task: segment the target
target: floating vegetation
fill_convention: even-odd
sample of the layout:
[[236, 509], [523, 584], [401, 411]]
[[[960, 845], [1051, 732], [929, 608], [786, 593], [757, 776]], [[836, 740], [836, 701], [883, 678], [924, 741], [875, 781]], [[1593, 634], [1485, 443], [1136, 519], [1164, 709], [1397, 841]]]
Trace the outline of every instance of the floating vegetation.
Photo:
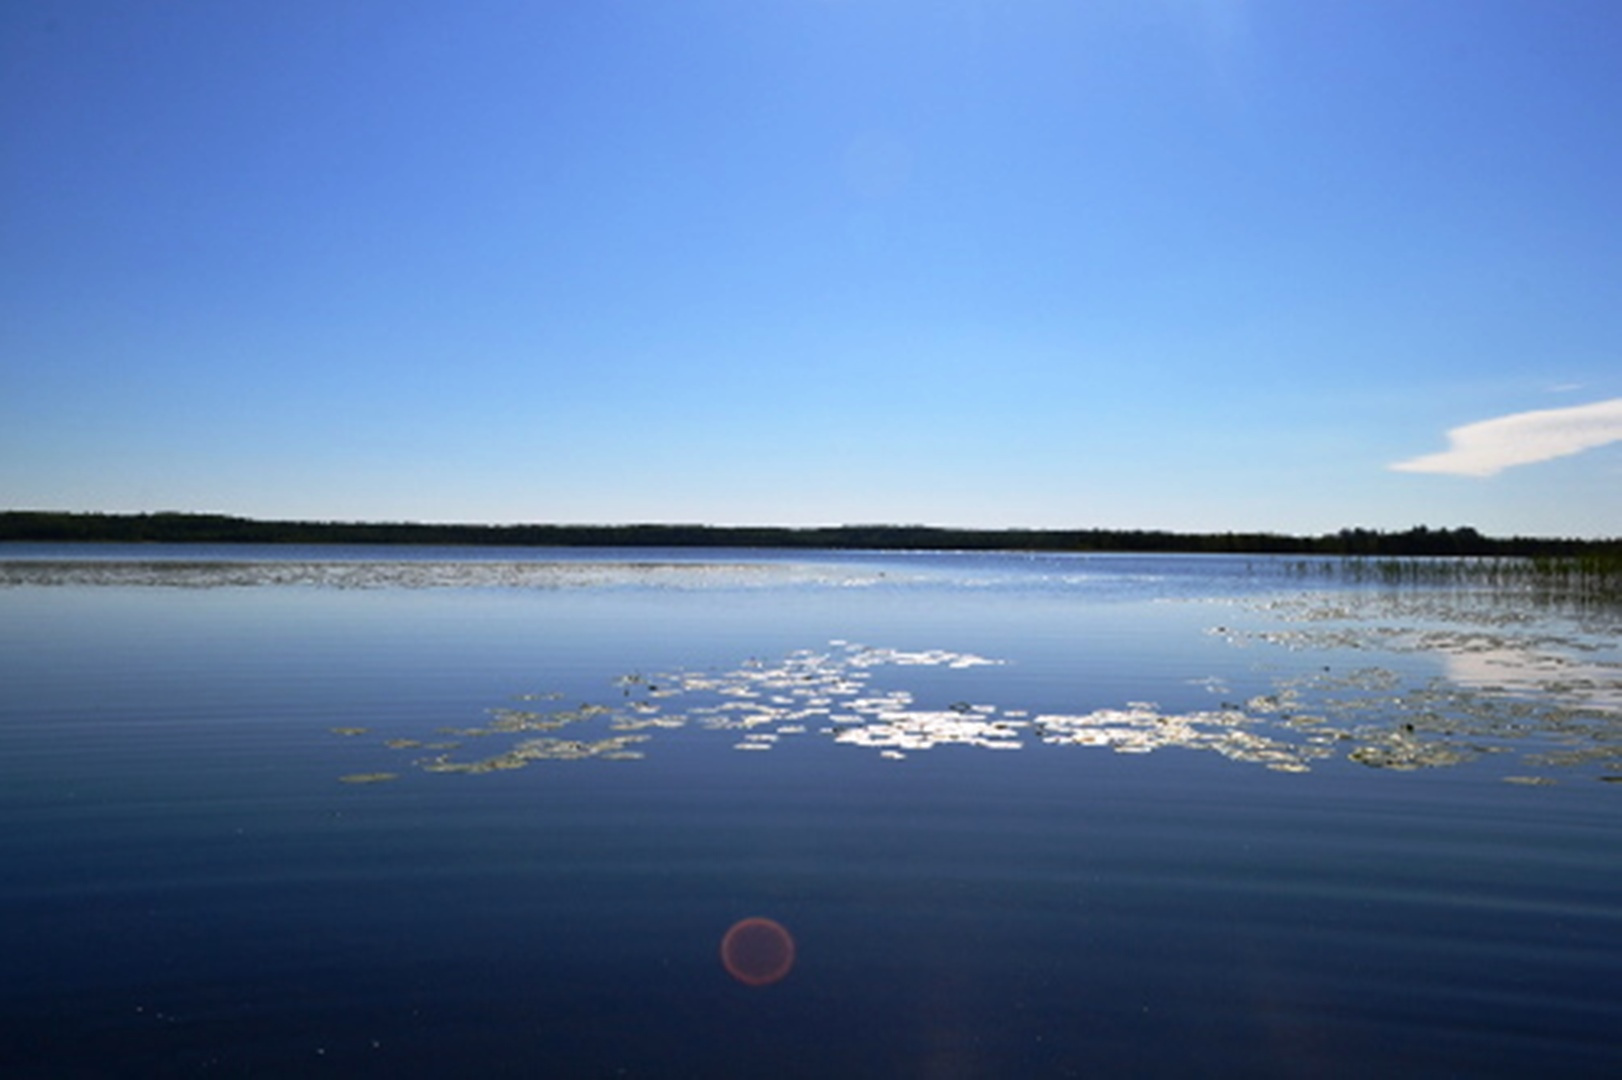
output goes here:
[[1482, 751], [1474, 748], [1418, 738], [1409, 731], [1385, 732], [1375, 736], [1365, 736], [1364, 742], [1349, 753], [1349, 760], [1371, 767], [1403, 771], [1457, 765], [1477, 757]]
[[367, 734], [370, 729], [363, 727], [333, 727], [331, 730], [333, 734], [349, 737], [357, 736]]
[[586, 704], [577, 709], [545, 713], [499, 708], [489, 710], [492, 720], [482, 729], [469, 729], [464, 733], [477, 734], [487, 734], [529, 731], [551, 731], [595, 717], [610, 714], [612, 710], [604, 706]]
[[427, 772], [476, 774], [521, 769], [536, 761], [549, 760], [573, 761], [594, 758], [614, 760], [633, 760], [644, 756], [628, 747], [645, 740], [648, 736], [620, 736], [588, 741], [545, 737], [523, 740], [507, 752], [471, 762], [456, 762], [443, 755], [420, 762], [421, 767]]
[[1318, 732], [1294, 741], [1254, 730], [1267, 721], [1237, 709], [1171, 714], [1162, 713], [1151, 703], [1130, 703], [1126, 708], [1098, 710], [1081, 715], [1040, 715], [1032, 722], [1042, 741], [1051, 745], [1106, 747], [1120, 753], [1145, 753], [1169, 747], [1209, 750], [1232, 760], [1261, 764], [1276, 771], [1306, 772], [1311, 761], [1331, 756], [1333, 737]]
[[[1243, 631], [1221, 626], [1214, 632], [1238, 647], [1262, 644], [1299, 652], [1388, 654], [1408, 667], [1418, 658], [1441, 674], [1416, 679], [1378, 665], [1331, 672], [1329, 668], [1278, 679], [1277, 714], [1287, 726], [1300, 726], [1307, 703], [1354, 744], [1349, 759], [1373, 767], [1403, 770], [1456, 765], [1488, 754], [1519, 753], [1530, 765], [1585, 769], [1622, 764], [1622, 663], [1616, 648], [1619, 608], [1583, 607], [1558, 614], [1506, 600], [1506, 594], [1467, 589], [1354, 591], [1275, 598], [1258, 606], [1264, 614], [1284, 620], [1285, 627]], [[1515, 783], [1554, 782], [1540, 775], [1505, 777]]]
[[525, 588], [529, 589], [654, 588], [683, 590], [780, 588], [786, 586], [863, 587], [894, 579], [895, 574], [857, 567], [784, 562], [586, 561], [551, 561], [490, 558], [462, 560], [372, 559], [311, 561], [296, 559], [48, 559], [0, 560], [0, 588], [22, 586], [126, 586], [200, 589], [226, 587], [299, 586], [345, 589], [408, 588]]
[[372, 784], [396, 780], [400, 777], [398, 773], [390, 772], [371, 772], [367, 773], [356, 773], [340, 776], [338, 781], [349, 784]]
[[896, 751], [923, 750], [942, 745], [957, 745], [999, 750], [1020, 749], [1023, 744], [1017, 737], [1021, 730], [1029, 726], [1029, 721], [995, 720], [968, 716], [956, 710], [936, 711], [893, 710], [877, 712], [869, 722], [841, 728], [834, 732], [835, 742]]
[[[1269, 610], [1298, 622], [1293, 630], [1217, 631], [1236, 645], [1266, 644], [1290, 649], [1375, 650], [1440, 654], [1446, 674], [1419, 680], [1373, 663], [1335, 670], [1325, 665], [1272, 677], [1269, 689], [1206, 709], [1167, 710], [1146, 700], [1064, 714], [1009, 707], [959, 697], [943, 705], [920, 703], [912, 690], [878, 684], [882, 672], [928, 667], [957, 671], [997, 665], [1001, 660], [945, 650], [904, 651], [835, 641], [825, 650], [799, 650], [773, 662], [752, 659], [729, 671], [679, 670], [625, 675], [612, 683], [607, 701], [551, 711], [498, 707], [483, 726], [445, 730], [467, 737], [525, 736], [501, 752], [466, 761], [442, 751], [413, 762], [426, 772], [480, 774], [517, 770], [539, 762], [639, 760], [650, 740], [682, 729], [728, 733], [734, 750], [764, 754], [801, 738], [819, 736], [893, 760], [944, 746], [1005, 751], [1040, 747], [1105, 749], [1125, 755], [1175, 748], [1202, 751], [1280, 772], [1301, 773], [1331, 759], [1397, 772], [1453, 767], [1507, 753], [1537, 768], [1622, 769], [1622, 669], [1594, 655], [1577, 661], [1553, 639], [1512, 635], [1500, 628], [1359, 624], [1356, 608], [1333, 596], [1326, 611], [1308, 606]], [[1218, 699], [1233, 696], [1227, 679], [1210, 677], [1187, 680]], [[453, 750], [455, 745], [399, 737], [384, 744], [393, 749]], [[1536, 786], [1554, 782], [1540, 773], [1505, 775], [1506, 782]], [[523, 701], [559, 700], [559, 694], [524, 694]], [[579, 726], [578, 736], [534, 735]]]
[[[884, 667], [965, 669], [997, 665], [1001, 662], [972, 654], [939, 650], [912, 651], [866, 647], [837, 640], [827, 652], [801, 650], [772, 665], [754, 659], [727, 673], [676, 671], [651, 675], [635, 673], [614, 680], [620, 699], [613, 705], [586, 702], [574, 708], [549, 712], [505, 707], [487, 709], [488, 721], [479, 727], [442, 728], [440, 732], [470, 739], [546, 731], [584, 724], [613, 733], [600, 738], [535, 737], [521, 740], [503, 752], [464, 762], [442, 752], [413, 763], [427, 772], [479, 774], [516, 770], [540, 761], [636, 760], [644, 753], [633, 747], [659, 733], [688, 727], [736, 733], [735, 748], [757, 752], [771, 749], [779, 740], [819, 733], [834, 735], [837, 741], [900, 752], [953, 743], [1003, 749], [1019, 748], [1013, 734], [1026, 723], [1009, 716], [998, 719], [994, 707], [959, 701], [942, 711], [914, 710], [909, 691], [871, 691], [873, 672]], [[392, 749], [439, 748], [439, 744], [394, 737], [383, 744]], [[665, 700], [686, 698], [691, 704], [681, 712], [666, 711]], [[559, 700], [556, 693], [523, 694], [522, 701]]]

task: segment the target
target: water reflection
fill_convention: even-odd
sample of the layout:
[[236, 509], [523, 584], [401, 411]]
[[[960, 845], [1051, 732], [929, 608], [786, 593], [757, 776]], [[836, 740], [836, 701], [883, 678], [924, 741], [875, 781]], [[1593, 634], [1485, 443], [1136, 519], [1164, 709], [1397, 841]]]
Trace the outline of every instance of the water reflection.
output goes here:
[[1497, 645], [1470, 652], [1443, 652], [1442, 657], [1447, 678], [1458, 684], [1487, 692], [1532, 698], [1554, 695], [1597, 708], [1622, 712], [1622, 680], [1616, 667], [1519, 646]]
[[[1563, 621], [1529, 613], [1495, 598], [1464, 594], [1381, 594], [1307, 595], [1269, 601], [1260, 608], [1294, 625], [1252, 632], [1218, 631], [1235, 645], [1263, 644], [1295, 651], [1374, 653], [1432, 658], [1442, 674], [1426, 681], [1410, 684], [1388, 667], [1368, 666], [1345, 676], [1314, 673], [1279, 680], [1283, 716], [1309, 698], [1342, 737], [1356, 742], [1347, 757], [1370, 766], [1406, 769], [1458, 764], [1488, 754], [1519, 755], [1518, 761], [1534, 768], [1586, 766], [1614, 770], [1622, 767], [1622, 663], [1615, 661], [1615, 612], [1588, 611], [1582, 619]], [[1536, 774], [1504, 776], [1517, 784], [1553, 782], [1550, 776]]]

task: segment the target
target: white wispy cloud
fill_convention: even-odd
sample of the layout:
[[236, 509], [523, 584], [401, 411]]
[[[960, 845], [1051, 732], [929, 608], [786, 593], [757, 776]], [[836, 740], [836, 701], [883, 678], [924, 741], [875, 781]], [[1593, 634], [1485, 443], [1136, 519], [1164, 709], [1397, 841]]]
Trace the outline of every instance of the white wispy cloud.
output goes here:
[[1578, 406], [1518, 413], [1460, 426], [1448, 432], [1449, 449], [1391, 465], [1397, 471], [1490, 477], [1506, 468], [1550, 460], [1622, 440], [1622, 397]]

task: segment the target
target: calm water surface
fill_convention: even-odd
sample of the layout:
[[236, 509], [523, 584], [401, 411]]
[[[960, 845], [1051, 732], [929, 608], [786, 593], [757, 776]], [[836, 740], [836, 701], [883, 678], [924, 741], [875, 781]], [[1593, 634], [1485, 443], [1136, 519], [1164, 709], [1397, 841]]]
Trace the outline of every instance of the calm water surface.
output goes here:
[[[546, 1076], [1617, 1075], [1622, 1057], [1622, 658], [1614, 620], [1455, 591], [1357, 589], [1265, 558], [313, 548], [13, 547], [0, 556], [0, 1074], [7, 1076]], [[779, 982], [753, 987], [727, 973], [718, 950], [730, 925], [758, 915], [793, 935], [794, 966]]]

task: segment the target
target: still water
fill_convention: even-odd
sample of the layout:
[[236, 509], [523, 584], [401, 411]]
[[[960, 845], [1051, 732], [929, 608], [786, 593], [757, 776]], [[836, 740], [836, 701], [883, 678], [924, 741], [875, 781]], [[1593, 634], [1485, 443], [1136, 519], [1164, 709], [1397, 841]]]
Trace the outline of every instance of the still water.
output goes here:
[[[0, 1068], [5, 1077], [200, 1076], [1352, 1076], [1617, 1075], [1622, 1053], [1622, 664], [1614, 613], [1562, 609], [1456, 588], [1380, 589], [1269, 558], [441, 549], [11, 547], [0, 548]], [[728, 929], [754, 917], [776, 929], [722, 955]]]

